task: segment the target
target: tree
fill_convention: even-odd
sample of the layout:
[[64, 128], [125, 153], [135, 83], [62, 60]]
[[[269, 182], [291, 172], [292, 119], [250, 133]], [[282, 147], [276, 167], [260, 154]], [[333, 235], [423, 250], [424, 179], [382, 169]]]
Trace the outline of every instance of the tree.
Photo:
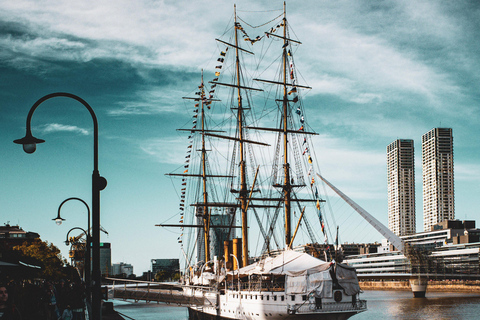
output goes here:
[[160, 271], [158, 271], [155, 275], [155, 280], [158, 281], [163, 281], [167, 279], [167, 275], [166, 271], [162, 270]]
[[67, 264], [66, 260], [62, 258], [60, 251], [56, 246], [51, 243], [50, 244], [46, 241], [41, 241], [40, 239], [36, 239], [33, 241], [28, 243], [26, 242], [21, 245], [15, 246], [13, 249], [19, 252], [24, 256], [34, 259], [42, 264], [43, 270], [43, 278], [50, 280], [58, 280], [64, 277], [63, 267]]

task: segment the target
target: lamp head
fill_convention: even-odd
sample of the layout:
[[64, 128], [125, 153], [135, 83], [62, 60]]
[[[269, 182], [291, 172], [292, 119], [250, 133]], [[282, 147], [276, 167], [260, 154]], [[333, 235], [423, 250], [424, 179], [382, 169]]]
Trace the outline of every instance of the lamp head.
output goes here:
[[60, 226], [65, 219], [61, 218], [59, 213], [58, 216], [55, 218], [51, 220], [54, 220], [56, 224]]
[[14, 140], [14, 143], [18, 144], [22, 144], [25, 152], [30, 154], [36, 151], [36, 144], [45, 142], [45, 140], [33, 137], [29, 130], [27, 130], [26, 136], [20, 139]]

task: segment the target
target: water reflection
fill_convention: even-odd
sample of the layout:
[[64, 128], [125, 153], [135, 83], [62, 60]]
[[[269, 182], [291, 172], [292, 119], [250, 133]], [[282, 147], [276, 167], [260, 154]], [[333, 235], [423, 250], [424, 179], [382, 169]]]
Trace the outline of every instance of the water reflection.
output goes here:
[[146, 303], [141, 301], [136, 303], [132, 301], [112, 300], [114, 303], [114, 307], [116, 311], [126, 316], [136, 320], [188, 320], [188, 312], [186, 308], [160, 303], [158, 304], [155, 302]]
[[[357, 315], [351, 318], [353, 320], [374, 320], [378, 319], [385, 320], [428, 320], [432, 319], [439, 320], [447, 320], [454, 319], [458, 320], [469, 319], [480, 319], [480, 294], [458, 293], [445, 293], [427, 292], [427, 298], [413, 298], [412, 292], [400, 291], [365, 291], [360, 298], [368, 300], [368, 311]], [[137, 303], [116, 300], [114, 303], [116, 310], [136, 320], [188, 320], [188, 313], [186, 308], [163, 304], [139, 302]]]
[[413, 298], [411, 292], [395, 291], [365, 291], [361, 298], [368, 300], [368, 311], [350, 318], [354, 320], [391, 319], [448, 319], [476, 319], [480, 318], [480, 294], [458, 293], [445, 293], [427, 292], [427, 298]]

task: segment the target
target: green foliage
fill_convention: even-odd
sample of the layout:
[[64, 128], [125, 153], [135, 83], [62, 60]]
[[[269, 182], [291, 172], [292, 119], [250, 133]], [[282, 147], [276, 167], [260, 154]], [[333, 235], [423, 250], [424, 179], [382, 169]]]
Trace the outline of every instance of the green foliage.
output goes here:
[[155, 281], [161, 282], [164, 281], [170, 280], [174, 281], [178, 281], [180, 278], [180, 273], [176, 272], [169, 272], [162, 270], [163, 271], [158, 271], [155, 275]]
[[23, 256], [35, 259], [37, 261], [42, 265], [43, 269], [43, 277], [44, 279], [56, 281], [64, 277], [63, 268], [67, 261], [63, 259], [59, 249], [51, 243], [50, 244], [46, 241], [41, 241], [40, 239], [36, 239], [31, 242], [26, 242], [21, 245], [13, 247], [13, 249], [20, 252]]
[[167, 275], [166, 271], [158, 271], [155, 275], [155, 280], [158, 281], [163, 281], [167, 279]]

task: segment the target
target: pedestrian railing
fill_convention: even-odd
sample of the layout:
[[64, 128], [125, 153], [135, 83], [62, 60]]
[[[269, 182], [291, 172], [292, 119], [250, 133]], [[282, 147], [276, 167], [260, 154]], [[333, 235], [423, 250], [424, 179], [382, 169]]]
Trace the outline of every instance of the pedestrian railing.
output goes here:
[[113, 278], [105, 278], [113, 282], [109, 287], [109, 297], [117, 299], [140, 301], [146, 301], [147, 303], [153, 301], [158, 303], [161, 302], [187, 306], [192, 305], [203, 305], [205, 301], [205, 296], [203, 291], [200, 286], [197, 291], [193, 286], [191, 293], [185, 293], [182, 288], [181, 284], [162, 283], [156, 282], [134, 280]]

